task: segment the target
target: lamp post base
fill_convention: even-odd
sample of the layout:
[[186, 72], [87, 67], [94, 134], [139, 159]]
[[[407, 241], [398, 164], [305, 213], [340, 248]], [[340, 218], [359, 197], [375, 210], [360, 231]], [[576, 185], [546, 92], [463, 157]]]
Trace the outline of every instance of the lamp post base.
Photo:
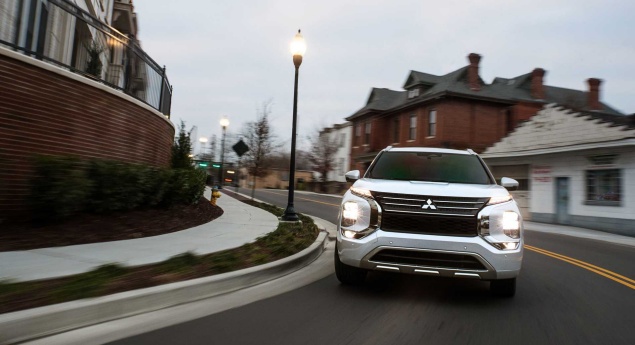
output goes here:
[[295, 211], [293, 206], [287, 206], [287, 207], [284, 212], [284, 214], [279, 218], [283, 221], [290, 222], [297, 222], [300, 220], [296, 212]]

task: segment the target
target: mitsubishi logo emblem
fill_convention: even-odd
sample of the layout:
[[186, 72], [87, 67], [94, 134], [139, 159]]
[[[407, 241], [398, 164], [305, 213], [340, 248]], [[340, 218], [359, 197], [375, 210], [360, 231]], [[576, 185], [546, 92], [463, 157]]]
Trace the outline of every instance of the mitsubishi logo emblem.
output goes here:
[[427, 209], [436, 210], [436, 206], [432, 204], [432, 200], [430, 199], [428, 199], [426, 205], [425, 203], [422, 207], [422, 209]]

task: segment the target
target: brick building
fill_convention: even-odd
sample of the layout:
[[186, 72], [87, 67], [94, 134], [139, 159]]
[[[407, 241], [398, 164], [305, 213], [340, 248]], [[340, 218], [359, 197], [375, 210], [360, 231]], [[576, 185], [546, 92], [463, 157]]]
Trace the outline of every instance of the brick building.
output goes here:
[[0, 5], [0, 222], [28, 221], [30, 216], [27, 200], [30, 194], [30, 181], [35, 175], [32, 158], [39, 155], [74, 156], [83, 159], [95, 158], [162, 167], [169, 167], [175, 128], [169, 119], [172, 89], [162, 68], [143, 51], [135, 37], [137, 30], [134, 9], [130, 0], [80, 1], [55, 0], [39, 1], [1, 0]]
[[556, 103], [575, 110], [595, 112], [599, 114], [624, 115], [600, 101], [600, 79], [587, 79], [588, 91], [582, 91], [544, 85], [546, 71], [538, 67], [529, 73], [512, 78], [495, 78], [491, 84], [485, 83], [479, 75], [480, 55], [473, 53], [468, 56], [469, 65], [441, 76], [411, 70], [403, 86], [404, 91], [396, 91], [383, 88], [373, 88], [365, 106], [347, 118], [353, 125], [351, 156], [351, 168], [364, 171], [379, 151], [387, 146], [425, 146], [461, 149], [470, 148], [480, 153], [501, 139], [520, 123], [529, 119], [546, 104]]

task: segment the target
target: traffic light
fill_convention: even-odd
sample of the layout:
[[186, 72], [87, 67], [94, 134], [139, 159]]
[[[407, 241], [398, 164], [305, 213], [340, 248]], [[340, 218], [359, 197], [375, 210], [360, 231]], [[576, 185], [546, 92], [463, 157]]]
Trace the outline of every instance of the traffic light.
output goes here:
[[208, 165], [208, 163], [206, 162], [200, 162], [199, 165], [201, 167], [207, 167]]
[[220, 168], [222, 166], [219, 164], [213, 164], [212, 167], [216, 168]]

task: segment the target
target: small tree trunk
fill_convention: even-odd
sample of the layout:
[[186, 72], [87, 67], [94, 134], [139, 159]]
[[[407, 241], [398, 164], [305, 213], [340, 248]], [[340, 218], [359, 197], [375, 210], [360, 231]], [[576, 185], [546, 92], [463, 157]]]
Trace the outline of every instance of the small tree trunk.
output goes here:
[[253, 178], [252, 189], [251, 194], [251, 198], [253, 201], [255, 192], [256, 179], [256, 175], [254, 175]]

